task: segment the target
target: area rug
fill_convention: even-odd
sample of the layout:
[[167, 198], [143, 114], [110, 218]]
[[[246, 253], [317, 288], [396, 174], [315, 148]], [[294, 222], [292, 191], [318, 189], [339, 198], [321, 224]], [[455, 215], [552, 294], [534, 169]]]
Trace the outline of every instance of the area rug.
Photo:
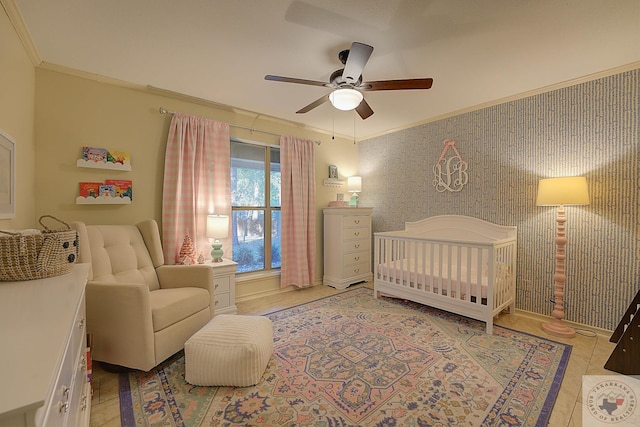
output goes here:
[[343, 293], [270, 314], [274, 327], [274, 352], [260, 383], [251, 387], [198, 387], [187, 384], [184, 379], [184, 355], [179, 353], [149, 373], [136, 372], [121, 374], [120, 381], [121, 422], [125, 426], [353, 426], [546, 426], [566, 368], [571, 346], [496, 326], [493, 335], [487, 335], [483, 323], [410, 302], [388, 298], [374, 299], [369, 288], [357, 288]]

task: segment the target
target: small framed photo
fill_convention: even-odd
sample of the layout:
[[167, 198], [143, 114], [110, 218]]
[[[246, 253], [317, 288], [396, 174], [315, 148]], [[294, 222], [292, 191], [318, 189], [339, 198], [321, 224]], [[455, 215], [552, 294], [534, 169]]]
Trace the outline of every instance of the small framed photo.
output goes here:
[[333, 165], [329, 165], [329, 173], [328, 177], [331, 179], [337, 179], [338, 177], [338, 170], [337, 166]]
[[342, 193], [337, 193], [337, 199], [335, 200], [340, 201], [344, 201], [344, 194]]
[[0, 219], [15, 218], [15, 141], [0, 129]]

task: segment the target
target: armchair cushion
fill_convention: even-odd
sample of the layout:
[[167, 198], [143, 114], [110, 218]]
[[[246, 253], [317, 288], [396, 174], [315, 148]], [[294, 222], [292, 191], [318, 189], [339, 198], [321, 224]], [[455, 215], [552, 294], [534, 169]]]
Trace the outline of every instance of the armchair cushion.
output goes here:
[[159, 331], [173, 324], [209, 307], [209, 293], [205, 289], [189, 287], [184, 288], [160, 289], [149, 293], [154, 333]]

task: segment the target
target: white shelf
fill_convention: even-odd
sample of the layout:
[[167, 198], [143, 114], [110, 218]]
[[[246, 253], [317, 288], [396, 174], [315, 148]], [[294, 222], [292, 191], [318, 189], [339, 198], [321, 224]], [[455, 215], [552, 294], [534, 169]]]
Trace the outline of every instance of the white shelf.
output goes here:
[[323, 181], [323, 185], [329, 187], [342, 187], [345, 181], [333, 178], [328, 178], [330, 179], [326, 179]]
[[97, 162], [89, 160], [79, 159], [77, 161], [77, 167], [89, 168], [100, 169], [117, 170], [124, 171], [131, 171], [131, 165], [127, 162], [123, 164], [118, 163], [102, 162]]
[[76, 199], [76, 204], [131, 204], [131, 201], [129, 197], [122, 197], [100, 196], [95, 198], [91, 197], [86, 197], [78, 196]]

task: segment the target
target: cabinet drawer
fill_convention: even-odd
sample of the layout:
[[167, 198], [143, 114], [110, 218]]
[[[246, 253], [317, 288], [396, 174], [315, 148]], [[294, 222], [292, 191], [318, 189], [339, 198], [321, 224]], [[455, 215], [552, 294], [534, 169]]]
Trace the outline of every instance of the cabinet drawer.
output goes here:
[[367, 237], [369, 237], [369, 228], [367, 227], [358, 227], [356, 228], [350, 228], [343, 230], [344, 240], [361, 239]]
[[343, 253], [347, 254], [348, 253], [358, 252], [363, 251], [369, 251], [370, 247], [370, 239], [361, 239], [359, 240], [351, 240], [343, 242]]
[[343, 267], [343, 277], [346, 278], [363, 274], [369, 273], [371, 270], [369, 261], [356, 264], [351, 265]]
[[231, 306], [230, 305], [230, 295], [227, 291], [227, 293], [215, 293], [214, 296], [215, 304], [214, 308], [214, 312], [215, 314], [215, 309], [223, 308]]
[[352, 227], [363, 227], [363, 226], [368, 228], [369, 224], [369, 217], [365, 215], [348, 215], [344, 217], [343, 222], [345, 228]]
[[357, 253], [352, 253], [344, 255], [343, 260], [343, 265], [346, 266], [353, 264], [366, 263], [367, 265], [369, 264], [370, 256], [368, 252], [355, 252]]
[[214, 277], [214, 295], [217, 293], [223, 293], [227, 292], [227, 294], [230, 290], [230, 277], [228, 276], [223, 276], [219, 277]]

